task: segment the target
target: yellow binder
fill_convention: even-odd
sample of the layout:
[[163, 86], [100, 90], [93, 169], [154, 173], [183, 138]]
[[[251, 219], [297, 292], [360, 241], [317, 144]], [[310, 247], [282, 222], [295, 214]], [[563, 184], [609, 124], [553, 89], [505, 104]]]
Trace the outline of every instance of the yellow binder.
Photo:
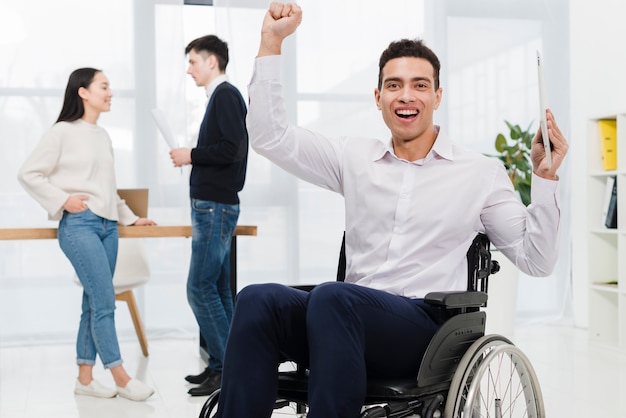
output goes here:
[[616, 120], [612, 119], [603, 119], [598, 121], [598, 125], [600, 133], [601, 143], [601, 152], [602, 162], [604, 170], [617, 170], [617, 131]]

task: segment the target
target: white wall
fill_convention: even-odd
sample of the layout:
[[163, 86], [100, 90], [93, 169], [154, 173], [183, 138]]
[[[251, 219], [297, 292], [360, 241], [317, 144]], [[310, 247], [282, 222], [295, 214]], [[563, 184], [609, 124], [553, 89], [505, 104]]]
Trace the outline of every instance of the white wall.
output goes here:
[[587, 119], [626, 111], [626, 54], [624, 48], [626, 37], [626, 3], [621, 0], [571, 0], [570, 5], [570, 83], [571, 98], [570, 155], [572, 163], [572, 240], [573, 250], [572, 254], [574, 322], [577, 326], [586, 327], [588, 322], [587, 261], [587, 243], [585, 234], [587, 217], [586, 204], [587, 200], [586, 183], [587, 154], [586, 147]]

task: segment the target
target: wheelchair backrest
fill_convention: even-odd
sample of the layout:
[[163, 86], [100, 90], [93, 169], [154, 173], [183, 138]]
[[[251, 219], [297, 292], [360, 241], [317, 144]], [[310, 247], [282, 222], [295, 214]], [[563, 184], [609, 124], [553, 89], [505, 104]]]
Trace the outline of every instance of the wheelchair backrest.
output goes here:
[[[490, 242], [487, 236], [480, 232], [474, 239], [467, 252], [467, 270], [468, 276], [467, 291], [479, 291], [487, 293], [488, 285], [488, 278], [490, 274], [495, 273], [499, 270], [499, 266], [496, 261], [491, 262]], [[338, 263], [337, 276], [337, 281], [345, 281], [346, 264], [345, 241], [345, 231], [342, 240]]]
[[499, 264], [495, 261], [491, 261], [490, 242], [487, 236], [480, 232], [474, 239], [466, 255], [467, 261], [467, 270], [468, 276], [467, 291], [478, 291], [488, 293], [488, 280], [490, 274], [495, 273], [499, 270]]

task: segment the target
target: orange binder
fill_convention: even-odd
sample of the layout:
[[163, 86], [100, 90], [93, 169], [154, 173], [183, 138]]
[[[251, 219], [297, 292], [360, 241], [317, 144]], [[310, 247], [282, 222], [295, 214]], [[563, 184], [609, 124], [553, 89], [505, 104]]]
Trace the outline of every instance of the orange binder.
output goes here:
[[602, 163], [604, 170], [617, 170], [617, 131], [616, 120], [612, 119], [603, 119], [598, 121], [598, 125], [600, 133], [601, 145], [601, 151]]

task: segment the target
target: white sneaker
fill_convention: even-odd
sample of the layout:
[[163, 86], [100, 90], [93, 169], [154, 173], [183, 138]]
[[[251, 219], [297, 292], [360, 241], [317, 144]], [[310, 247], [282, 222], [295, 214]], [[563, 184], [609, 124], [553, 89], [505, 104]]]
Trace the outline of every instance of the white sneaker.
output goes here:
[[154, 392], [154, 390], [142, 382], [136, 379], [131, 379], [125, 387], [116, 386], [118, 395], [125, 398], [135, 401], [141, 401], [145, 400], [151, 396]]
[[96, 397], [103, 398], [111, 398], [116, 396], [118, 392], [113, 389], [108, 388], [104, 386], [94, 379], [88, 385], [84, 385], [77, 379], [74, 392], [76, 395], [80, 395]]

